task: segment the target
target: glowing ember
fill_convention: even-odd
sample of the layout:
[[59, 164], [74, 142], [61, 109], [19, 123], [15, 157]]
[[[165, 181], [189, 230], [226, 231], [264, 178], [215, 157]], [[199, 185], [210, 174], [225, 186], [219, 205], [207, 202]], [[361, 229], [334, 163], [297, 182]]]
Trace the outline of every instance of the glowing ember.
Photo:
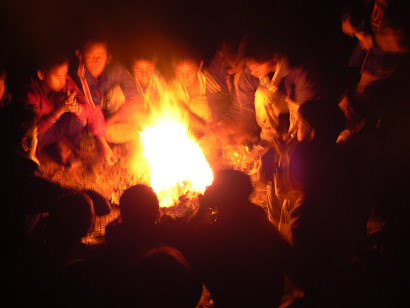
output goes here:
[[168, 104], [165, 112], [153, 115], [152, 123], [141, 132], [141, 141], [144, 149], [143, 153], [149, 163], [151, 171], [150, 183], [154, 190], [157, 194], [160, 202], [160, 206], [168, 207], [174, 204], [180, 196], [188, 193], [194, 195], [198, 193], [203, 193], [206, 187], [212, 183], [213, 177], [213, 173], [200, 148], [195, 139], [189, 131], [185, 121], [176, 105]]

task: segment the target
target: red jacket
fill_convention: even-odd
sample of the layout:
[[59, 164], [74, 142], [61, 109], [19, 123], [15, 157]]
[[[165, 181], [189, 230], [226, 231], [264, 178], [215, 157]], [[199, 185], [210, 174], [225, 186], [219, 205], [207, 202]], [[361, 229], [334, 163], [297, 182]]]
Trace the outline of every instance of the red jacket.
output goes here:
[[88, 128], [92, 135], [97, 137], [100, 136], [105, 136], [106, 126], [104, 117], [100, 107], [88, 104], [85, 97], [79, 88], [75, 84], [71, 77], [67, 75], [65, 87], [59, 92], [52, 92], [49, 98], [46, 97], [37, 81], [32, 79], [25, 95], [25, 103], [34, 106], [35, 112], [39, 114], [41, 118], [40, 117], [39, 133], [45, 132], [49, 128], [54, 125], [54, 121], [50, 121], [50, 116], [49, 116], [56, 106], [58, 97], [64, 93], [76, 91], [76, 101], [80, 104], [81, 108], [76, 116], [82, 121], [86, 122]]

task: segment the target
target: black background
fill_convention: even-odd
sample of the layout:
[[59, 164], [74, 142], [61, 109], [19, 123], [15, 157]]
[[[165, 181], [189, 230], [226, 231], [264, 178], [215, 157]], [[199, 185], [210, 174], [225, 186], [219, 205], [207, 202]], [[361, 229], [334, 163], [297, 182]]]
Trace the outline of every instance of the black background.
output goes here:
[[70, 58], [74, 56], [76, 48], [80, 47], [83, 41], [90, 37], [101, 36], [108, 40], [113, 56], [120, 60], [126, 57], [134, 45], [149, 39], [162, 42], [162, 50], [165, 54], [173, 44], [184, 43], [202, 51], [205, 57], [211, 56], [223, 38], [238, 35], [256, 26], [271, 29], [280, 29], [286, 33], [300, 46], [298, 52], [310, 55], [317, 59], [322, 69], [336, 77], [345, 67], [355, 40], [342, 33], [340, 16], [344, 0], [317, 0], [313, 1], [285, 0], [258, 1], [210, 0], [193, 0], [167, 1], [153, 0], [135, 1], [115, 0], [111, 1], [85, 0], [64, 0], [60, 1], [46, 0], [35, 1], [3, 1], [0, 6], [1, 12], [1, 48], [0, 61], [9, 72], [9, 83], [19, 79], [33, 67], [36, 57], [46, 52], [57, 50], [62, 51]]

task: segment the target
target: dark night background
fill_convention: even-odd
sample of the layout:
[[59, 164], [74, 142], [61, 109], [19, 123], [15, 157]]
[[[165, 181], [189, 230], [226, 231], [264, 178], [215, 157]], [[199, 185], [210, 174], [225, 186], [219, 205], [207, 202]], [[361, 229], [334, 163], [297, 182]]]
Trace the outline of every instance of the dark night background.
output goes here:
[[[69, 59], [75, 59], [75, 51], [89, 37], [102, 37], [107, 40], [114, 59], [125, 61], [135, 45], [147, 39], [158, 43], [164, 56], [181, 43], [201, 51], [205, 60], [210, 58], [223, 38], [240, 37], [244, 32], [257, 28], [262, 28], [280, 31], [292, 45], [294, 55], [303, 63], [304, 59], [312, 60], [325, 81], [320, 85], [336, 95], [332, 97], [331, 103], [339, 103], [337, 96], [343, 92], [343, 83], [350, 55], [358, 40], [343, 34], [341, 24], [341, 14], [346, 1], [368, 1], [363, 0], [177, 0], [33, 0], [0, 0], [0, 65], [4, 65], [8, 73], [6, 87], [14, 94], [22, 82], [31, 73], [38, 58], [45, 54], [62, 51]], [[366, 157], [365, 168], [373, 163], [370, 175], [362, 178], [371, 180], [368, 188], [374, 196], [368, 200], [373, 201], [387, 213], [389, 230], [382, 236], [387, 245], [386, 268], [374, 270], [378, 276], [380, 271], [395, 283], [386, 282], [390, 292], [397, 287], [397, 301], [402, 300], [407, 284], [399, 285], [400, 277], [408, 279], [401, 267], [408, 264], [408, 255], [401, 252], [409, 238], [408, 217], [409, 206], [400, 198], [408, 198], [408, 147], [408, 91], [408, 53], [404, 67], [393, 81], [398, 80], [398, 85], [387, 83], [387, 87], [375, 92], [383, 95], [377, 100], [392, 103], [382, 110], [387, 110], [386, 131], [381, 139], [367, 141], [358, 149], [367, 149], [357, 157]], [[410, 32], [408, 10], [403, 9], [407, 40]], [[372, 269], [366, 281], [374, 279]], [[396, 0], [405, 6], [409, 0]], [[375, 267], [368, 258], [369, 265]], [[391, 95], [392, 101], [385, 98]]]
[[83, 41], [89, 37], [104, 36], [109, 42], [114, 57], [122, 61], [132, 49], [132, 45], [142, 38], [149, 37], [162, 44], [162, 51], [166, 53], [173, 47], [170, 43], [182, 42], [203, 51], [204, 57], [210, 57], [217, 47], [219, 42], [225, 37], [240, 36], [243, 32], [255, 27], [270, 29], [280, 29], [295, 45], [295, 49], [298, 54], [315, 58], [323, 70], [336, 77], [345, 66], [355, 40], [342, 34], [340, 16], [344, 0], [318, 0], [310, 1], [292, 0], [250, 1], [218, 0], [203, 1], [193, 0], [167, 1], [163, 0], [133, 1], [68, 0], [62, 1], [45, 0], [29, 1], [8, 1], [0, 3], [1, 17], [1, 48], [0, 61], [8, 71], [8, 86], [12, 87], [13, 83], [19, 80], [32, 69], [34, 61], [39, 55], [55, 50], [63, 51], [69, 58], [73, 57], [76, 48], [80, 47]]

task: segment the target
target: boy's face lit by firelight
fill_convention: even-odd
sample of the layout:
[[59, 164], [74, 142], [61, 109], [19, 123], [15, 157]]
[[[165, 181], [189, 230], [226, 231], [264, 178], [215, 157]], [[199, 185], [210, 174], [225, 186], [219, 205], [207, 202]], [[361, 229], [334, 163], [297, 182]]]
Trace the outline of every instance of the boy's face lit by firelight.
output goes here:
[[90, 73], [93, 77], [98, 78], [104, 70], [107, 63], [108, 58], [106, 45], [102, 43], [94, 43], [87, 47], [84, 53], [82, 60], [86, 68]]
[[134, 63], [133, 68], [135, 77], [138, 82], [143, 85], [148, 85], [155, 72], [155, 63], [152, 61], [141, 59], [137, 59]]
[[68, 71], [68, 64], [64, 63], [63, 64], [56, 66], [52, 68], [47, 72], [44, 72], [44, 76], [42, 80], [45, 85], [52, 91], [54, 92], [58, 92], [63, 89], [66, 84], [66, 78]]
[[182, 60], [184, 61], [180, 61], [175, 64], [175, 73], [177, 78], [179, 82], [188, 88], [192, 86], [196, 81], [198, 77], [197, 75], [199, 71], [200, 67], [199, 65], [190, 60]]

